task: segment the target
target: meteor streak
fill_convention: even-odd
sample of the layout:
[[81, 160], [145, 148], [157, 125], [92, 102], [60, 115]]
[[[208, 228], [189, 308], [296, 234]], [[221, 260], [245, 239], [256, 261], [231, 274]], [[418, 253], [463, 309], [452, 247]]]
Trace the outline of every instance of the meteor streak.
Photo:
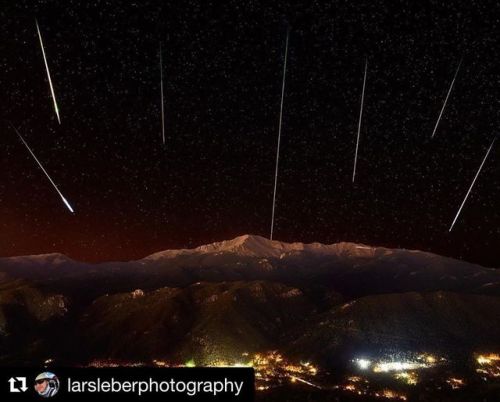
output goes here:
[[26, 142], [17, 129], [13, 126], [12, 127], [16, 132], [22, 142], [26, 147], [35, 160], [46, 176], [59, 195], [62, 200], [71, 213], [74, 213], [74, 211], [70, 204], [59, 190], [57, 186], [47, 172], [41, 163], [32, 151]]
[[363, 85], [360, 112], [358, 126], [357, 139], [355, 153], [353, 172], [352, 179], [353, 184], [355, 180], [356, 168], [357, 164], [358, 152], [360, 137], [361, 126], [363, 110], [366, 80], [367, 72], [367, 58], [365, 62], [365, 67]]
[[496, 137], [495, 137], [492, 142], [477, 172], [467, 193], [455, 217], [449, 229], [449, 232], [451, 232], [455, 224], [468, 197], [482, 169], [484, 164], [490, 153], [492, 149], [496, 139]]
[[451, 83], [444, 102], [432, 134], [431, 138], [434, 138], [436, 131], [442, 116], [447, 103], [449, 97], [455, 82], [457, 76], [461, 65], [462, 63], [462, 59], [461, 59], [456, 70], [455, 74]]
[[55, 111], [59, 124], [61, 124], [58, 106], [57, 103], [53, 86], [47, 61], [41, 34], [37, 20], [35, 20], [38, 34], [40, 42], [42, 52], [45, 65], [49, 84], [52, 97]]
[[165, 135], [164, 116], [164, 103], [163, 82], [163, 77], [162, 56], [162, 52], [161, 41], [160, 43], [160, 81], [161, 101], [161, 112], [162, 132], [162, 136], [164, 146], [165, 144]]
[[284, 95], [285, 87], [286, 71], [288, 52], [289, 34], [290, 30], [288, 27], [287, 32], [285, 48], [285, 54], [283, 68], [282, 89], [281, 94], [280, 113], [279, 117], [279, 121], [278, 138], [276, 155], [275, 174], [274, 187], [273, 198], [272, 217], [270, 235], [270, 241], [273, 237], [274, 226], [275, 210], [276, 202], [277, 182], [278, 178], [279, 158], [282, 125], [283, 107]]

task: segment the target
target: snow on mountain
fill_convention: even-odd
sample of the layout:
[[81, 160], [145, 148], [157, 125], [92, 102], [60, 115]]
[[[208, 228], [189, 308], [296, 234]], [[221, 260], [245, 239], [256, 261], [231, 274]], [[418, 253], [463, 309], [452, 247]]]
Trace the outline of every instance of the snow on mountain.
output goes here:
[[207, 244], [192, 249], [168, 250], [152, 254], [144, 259], [153, 260], [168, 258], [174, 258], [180, 255], [207, 254], [218, 254], [227, 253], [236, 254], [242, 256], [268, 258], [272, 257], [279, 258], [290, 255], [303, 253], [318, 254], [328, 254], [348, 256], [372, 257], [377, 253], [387, 254], [392, 251], [388, 249], [371, 247], [359, 244], [343, 242], [330, 245], [325, 245], [317, 242], [307, 244], [299, 242], [289, 243], [274, 240], [270, 240], [261, 236], [247, 234], [229, 240]]

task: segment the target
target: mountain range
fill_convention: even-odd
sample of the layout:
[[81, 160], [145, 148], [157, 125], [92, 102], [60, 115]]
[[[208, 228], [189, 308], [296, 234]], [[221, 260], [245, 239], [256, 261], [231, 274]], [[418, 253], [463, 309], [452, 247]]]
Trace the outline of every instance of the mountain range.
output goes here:
[[500, 271], [422, 251], [373, 247], [353, 243], [321, 244], [285, 243], [245, 234], [234, 239], [187, 249], [162, 251], [135, 261], [92, 264], [75, 261], [61, 254], [0, 258], [0, 365], [32, 365], [49, 358], [68, 364], [84, 364], [96, 359], [149, 362], [156, 358], [177, 361], [193, 359], [203, 365], [221, 359], [237, 359], [241, 353], [277, 349], [299, 358], [313, 359], [330, 367], [360, 352], [369, 353], [386, 350], [431, 350], [449, 354], [497, 348], [500, 337]]

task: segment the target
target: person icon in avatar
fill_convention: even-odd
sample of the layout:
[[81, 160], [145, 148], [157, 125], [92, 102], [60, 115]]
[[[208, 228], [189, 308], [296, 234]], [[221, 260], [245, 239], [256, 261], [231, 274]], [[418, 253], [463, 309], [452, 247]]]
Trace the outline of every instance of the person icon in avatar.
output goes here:
[[47, 398], [51, 397], [57, 394], [59, 387], [59, 380], [56, 375], [50, 372], [43, 372], [36, 377], [34, 387], [37, 393], [41, 396]]

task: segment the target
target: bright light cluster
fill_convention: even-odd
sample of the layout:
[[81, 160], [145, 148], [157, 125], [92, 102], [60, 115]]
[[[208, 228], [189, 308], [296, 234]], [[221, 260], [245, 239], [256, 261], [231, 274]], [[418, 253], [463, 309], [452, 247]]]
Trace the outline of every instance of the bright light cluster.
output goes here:
[[369, 392], [369, 381], [363, 377], [357, 376], [351, 376], [347, 378], [347, 382], [338, 387], [345, 391], [358, 394], [359, 395], [367, 395]]
[[343, 384], [333, 388], [341, 389], [346, 392], [362, 396], [366, 395], [385, 399], [393, 399], [405, 401], [407, 400], [407, 396], [403, 394], [390, 389], [386, 389], [374, 391], [371, 390], [369, 381], [365, 378], [358, 376], [351, 376], [347, 378], [347, 382]]
[[369, 369], [370, 366], [372, 362], [370, 360], [362, 358], [358, 358], [360, 359], [356, 359], [355, 361], [360, 369], [365, 370]]
[[[381, 389], [377, 385], [382, 377], [386, 387], [390, 378], [408, 386], [415, 386], [420, 382], [425, 383], [427, 376], [421, 370], [450, 363], [445, 358], [427, 353], [394, 353], [379, 359], [361, 357], [351, 360], [358, 369], [357, 374], [346, 377], [342, 383], [329, 383], [328, 373], [318, 374], [318, 368], [312, 363], [308, 361], [294, 362], [290, 361], [277, 351], [270, 351], [256, 354], [242, 353], [239, 358], [230, 359], [213, 357], [209, 363], [204, 365], [211, 367], [253, 367], [255, 371], [256, 385], [256, 390], [262, 391], [290, 384], [301, 384], [320, 389], [336, 389], [359, 395], [365, 395], [384, 399], [407, 400], [407, 396], [399, 392], [387, 388]], [[475, 354], [476, 371], [485, 381], [500, 378], [500, 354], [495, 353]], [[450, 376], [448, 371], [447, 375], [434, 377], [433, 381], [440, 380], [440, 384], [455, 390], [466, 386], [468, 382], [465, 378]], [[116, 361], [111, 359], [93, 360], [90, 366], [95, 367], [131, 367], [144, 366], [145, 363]], [[196, 367], [194, 359], [188, 360], [182, 364], [173, 364], [164, 360], [156, 359], [151, 362], [158, 367]], [[436, 371], [430, 371], [429, 375], [434, 375]]]
[[394, 376], [395, 378], [404, 382], [409, 385], [416, 385], [418, 382], [418, 374], [413, 371], [408, 372], [404, 371], [402, 372], [396, 373]]
[[500, 354], [492, 353], [487, 354], [480, 354], [476, 356], [476, 361], [478, 365], [476, 372], [482, 375], [484, 380], [488, 379], [499, 378], [500, 376]]
[[[271, 352], [259, 353], [252, 355], [246, 352], [241, 354], [241, 359], [231, 361], [219, 358], [214, 358], [208, 363], [207, 367], [252, 367], [255, 369], [256, 385], [257, 390], [262, 391], [282, 385], [288, 382], [296, 383], [297, 382], [318, 388], [321, 387], [309, 381], [318, 373], [318, 368], [310, 362], [293, 363], [284, 358], [278, 351], [269, 351]], [[172, 364], [166, 361], [155, 359], [152, 363], [158, 367], [196, 367], [196, 363], [193, 358], [182, 364]], [[105, 366], [109, 366], [111, 362], [106, 362]]]
[[388, 360], [381, 360], [373, 362], [365, 358], [358, 358], [354, 360], [359, 369], [363, 370], [367, 370], [371, 369], [373, 372], [378, 373], [399, 372], [411, 370], [415, 370], [432, 367], [439, 361], [444, 361], [444, 358], [438, 358], [430, 354], [421, 354], [411, 359], [398, 360], [396, 356], [394, 356]]
[[500, 355], [498, 354], [489, 354], [487, 355], [478, 355], [477, 359], [476, 359], [479, 364], [482, 365], [491, 365], [495, 363], [495, 362], [499, 362], [500, 364]]
[[401, 361], [382, 362], [384, 361], [378, 363], [373, 367], [373, 371], [376, 373], [384, 372], [412, 370], [429, 367], [426, 363], [419, 362]]
[[248, 364], [254, 367], [257, 386], [257, 390], [263, 390], [280, 385], [287, 381], [294, 383], [299, 382], [313, 387], [320, 388], [310, 380], [318, 373], [318, 368], [310, 362], [291, 363], [276, 351], [271, 351], [266, 353], [257, 353], [251, 358]]
[[453, 389], [458, 389], [462, 388], [465, 384], [465, 382], [464, 380], [460, 378], [451, 377], [446, 380], [446, 381], [449, 386]]
[[378, 397], [389, 399], [395, 399], [405, 401], [407, 400], [407, 397], [404, 395], [388, 389], [384, 389], [384, 390], [380, 392], [376, 392], [374, 395]]
[[[357, 358], [353, 360], [359, 370], [366, 371], [368, 376], [369, 373], [382, 374], [391, 374], [393, 378], [411, 386], [417, 385], [419, 381], [418, 370], [429, 368], [447, 361], [442, 357], [437, 357], [429, 353], [425, 353], [405, 355], [400, 353], [396, 353], [379, 360], [371, 360], [364, 357]], [[366, 394], [366, 390], [358, 388], [353, 380], [343, 386], [343, 388], [348, 391], [355, 392], [359, 394]], [[378, 396], [386, 398], [389, 397], [382, 392], [378, 392]], [[398, 398], [402, 395], [397, 394], [394, 398]]]

